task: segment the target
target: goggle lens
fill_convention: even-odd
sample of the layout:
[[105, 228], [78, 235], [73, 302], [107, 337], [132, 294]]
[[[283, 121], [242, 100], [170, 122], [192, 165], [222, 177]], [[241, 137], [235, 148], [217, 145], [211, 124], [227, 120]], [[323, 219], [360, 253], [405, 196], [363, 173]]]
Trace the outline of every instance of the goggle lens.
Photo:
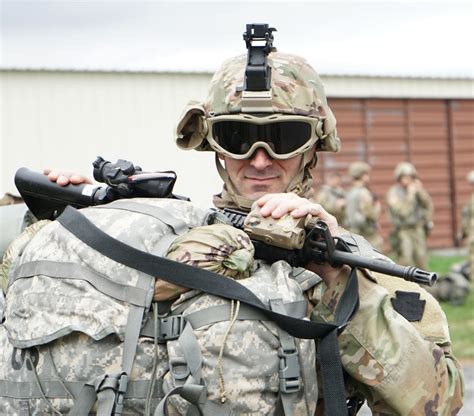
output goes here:
[[243, 155], [247, 153], [255, 143], [260, 142], [267, 143], [274, 152], [279, 155], [283, 155], [291, 153], [299, 149], [307, 143], [312, 138], [312, 128], [311, 124], [303, 121], [281, 121], [263, 124], [259, 124], [243, 121], [236, 121], [225, 120], [221, 121], [216, 121], [212, 126], [212, 136], [215, 141], [220, 147], [229, 152], [236, 155]]

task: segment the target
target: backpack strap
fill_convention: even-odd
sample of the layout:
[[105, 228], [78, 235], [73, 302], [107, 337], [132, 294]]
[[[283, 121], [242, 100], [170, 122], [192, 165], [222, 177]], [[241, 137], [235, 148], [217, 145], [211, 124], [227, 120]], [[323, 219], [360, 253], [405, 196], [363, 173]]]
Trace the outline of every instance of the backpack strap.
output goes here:
[[123, 200], [117, 200], [109, 204], [96, 206], [95, 208], [106, 209], [119, 209], [150, 216], [162, 222], [171, 228], [172, 233], [165, 234], [154, 248], [155, 252], [159, 255], [164, 255], [172, 243], [178, 236], [183, 234], [189, 230], [188, 224], [170, 213], [171, 212], [161, 207], [141, 203], [134, 201], [121, 199]]
[[254, 293], [236, 281], [206, 270], [198, 268], [147, 253], [130, 246], [110, 236], [98, 228], [82, 214], [68, 205], [57, 221], [83, 242], [113, 260], [152, 276], [157, 276], [166, 281], [226, 298], [240, 301], [258, 309], [268, 316], [282, 328], [292, 335], [304, 339], [320, 339], [321, 366], [323, 377], [323, 386], [325, 397], [329, 397], [327, 415], [342, 415], [347, 414], [342, 366], [339, 353], [337, 339], [337, 333], [345, 327], [358, 308], [358, 285], [355, 267], [351, 273], [344, 292], [337, 306], [334, 323], [314, 322], [294, 318], [272, 311], [263, 304]]
[[[131, 373], [136, 352], [141, 326], [144, 316], [145, 307], [150, 305], [137, 305], [131, 304], [126, 324], [122, 360], [122, 371], [117, 374], [105, 374], [85, 384], [77, 400], [71, 409], [68, 415], [76, 416], [88, 414], [97, 398], [97, 413], [103, 415], [121, 415], [123, 410], [124, 400], [127, 390], [129, 378]], [[136, 284], [138, 288], [144, 291], [153, 286], [150, 280], [154, 280], [151, 276], [144, 274], [140, 274]]]
[[29, 278], [38, 275], [44, 275], [53, 278], [59, 278], [83, 280], [91, 284], [94, 288], [112, 298], [139, 306], [149, 306], [152, 300], [153, 294], [152, 286], [144, 289], [139, 287], [122, 284], [84, 265], [70, 262], [60, 262], [45, 260], [38, 260], [21, 264], [14, 271], [11, 276], [10, 285], [20, 278]]
[[[230, 314], [231, 308], [229, 304], [222, 304], [208, 307], [204, 309], [183, 315], [174, 311], [169, 315], [159, 318], [159, 333], [158, 338], [160, 342], [178, 338], [184, 327], [184, 322], [188, 323], [195, 329], [211, 324], [228, 320]], [[269, 317], [256, 309], [245, 304], [241, 304], [236, 320], [254, 320], [267, 321], [271, 320]], [[307, 310], [307, 300], [296, 301], [284, 303], [285, 310], [288, 311], [287, 315], [296, 318], [305, 318]], [[141, 330], [141, 335], [152, 338], [154, 335], [153, 321], [149, 318], [145, 323]]]
[[82, 416], [88, 414], [97, 399], [97, 413], [101, 415], [122, 415], [124, 400], [127, 391], [129, 378], [132, 368], [144, 313], [144, 308], [132, 305], [129, 312], [125, 334], [125, 338], [123, 346], [122, 367], [122, 372], [117, 374], [106, 374], [86, 383], [85, 384], [73, 406], [68, 414], [70, 416]]
[[122, 199], [121, 200], [117, 200], [108, 204], [94, 206], [94, 208], [105, 209], [119, 209], [150, 216], [166, 224], [172, 229], [174, 234], [181, 235], [188, 231], [189, 228], [186, 222], [185, 222], [171, 214], [170, 211], [158, 206], [140, 203], [135, 201]]
[[[281, 328], [277, 327], [278, 335], [280, 346], [278, 353], [280, 359], [279, 370], [279, 402], [276, 407], [282, 409], [278, 413], [284, 416], [292, 416], [297, 393], [300, 389], [302, 384], [298, 353], [294, 338]], [[270, 299], [270, 305], [271, 309], [280, 313], [286, 312], [282, 299]]]

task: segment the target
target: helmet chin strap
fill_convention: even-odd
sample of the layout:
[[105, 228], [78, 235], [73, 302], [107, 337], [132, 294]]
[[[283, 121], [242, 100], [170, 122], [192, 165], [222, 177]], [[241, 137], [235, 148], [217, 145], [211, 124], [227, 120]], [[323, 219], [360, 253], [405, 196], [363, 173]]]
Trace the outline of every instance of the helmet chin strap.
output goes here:
[[[224, 183], [223, 191], [220, 197], [216, 196], [213, 203], [219, 208], [239, 208], [246, 211], [250, 210], [254, 200], [244, 197], [239, 194], [228, 173], [220, 160], [217, 152], [215, 155], [215, 162], [217, 170]], [[317, 165], [317, 156], [314, 147], [303, 153], [297, 175], [293, 177], [285, 191], [286, 192], [292, 192], [302, 197], [311, 198], [313, 193], [312, 186], [312, 178], [310, 173], [310, 169]]]

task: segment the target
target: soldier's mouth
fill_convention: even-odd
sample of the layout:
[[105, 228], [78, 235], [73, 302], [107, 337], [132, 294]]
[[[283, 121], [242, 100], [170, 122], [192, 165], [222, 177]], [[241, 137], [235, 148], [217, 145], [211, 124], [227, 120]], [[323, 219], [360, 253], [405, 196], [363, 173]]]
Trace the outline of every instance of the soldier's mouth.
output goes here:
[[253, 177], [246, 177], [247, 181], [256, 184], [261, 184], [259, 185], [265, 184], [269, 184], [274, 182], [277, 178], [278, 177], [267, 177], [263, 178], [257, 177], [259, 178]]

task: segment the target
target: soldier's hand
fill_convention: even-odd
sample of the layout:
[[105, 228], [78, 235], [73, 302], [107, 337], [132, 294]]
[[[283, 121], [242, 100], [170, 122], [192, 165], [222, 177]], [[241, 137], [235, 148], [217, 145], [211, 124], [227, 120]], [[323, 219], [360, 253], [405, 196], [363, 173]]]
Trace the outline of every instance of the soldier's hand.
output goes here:
[[339, 227], [336, 218], [330, 214], [319, 204], [312, 202], [293, 193], [279, 193], [275, 194], [268, 194], [263, 196], [256, 201], [260, 208], [260, 214], [265, 217], [271, 216], [276, 219], [280, 218], [289, 213], [295, 218], [299, 218], [307, 216], [309, 214], [322, 220], [328, 225], [331, 235], [335, 236], [339, 234]]
[[61, 186], [66, 186], [70, 184], [78, 185], [81, 184], [91, 184], [93, 183], [91, 179], [83, 175], [71, 172], [58, 170], [48, 169], [44, 169], [43, 172], [44, 175], [47, 175], [49, 180], [56, 183]]

